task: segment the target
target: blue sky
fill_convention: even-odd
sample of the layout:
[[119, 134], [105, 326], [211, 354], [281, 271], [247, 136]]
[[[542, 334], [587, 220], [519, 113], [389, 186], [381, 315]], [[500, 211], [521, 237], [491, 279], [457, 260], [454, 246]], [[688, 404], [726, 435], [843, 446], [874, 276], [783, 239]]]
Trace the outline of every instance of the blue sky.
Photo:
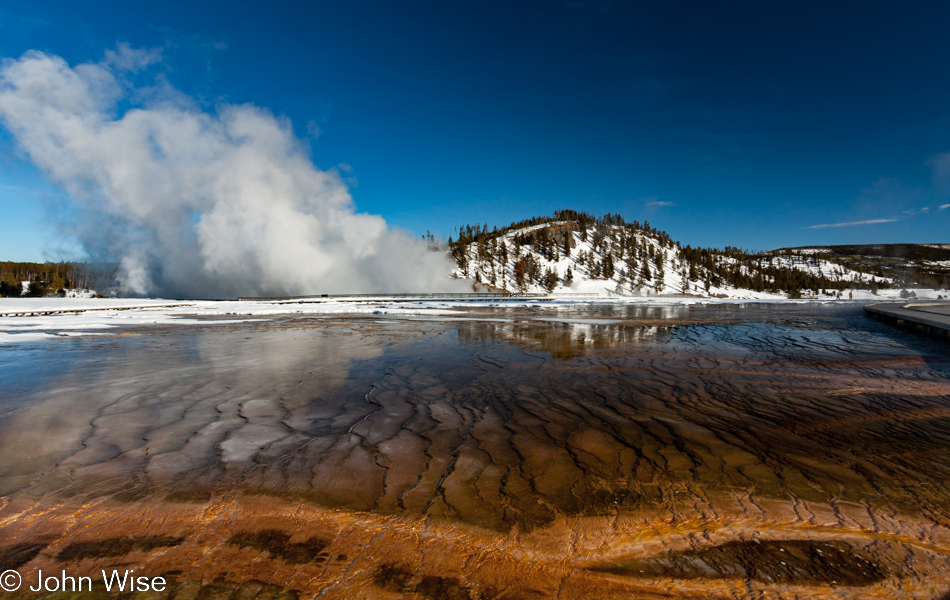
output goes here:
[[[162, 60], [149, 69], [214, 113], [221, 104], [254, 104], [290, 120], [320, 169], [341, 168], [359, 211], [382, 215], [389, 223], [421, 234], [428, 230], [448, 236], [458, 224], [481, 222], [498, 225], [562, 208], [619, 213], [629, 219], [646, 220], [687, 244], [761, 249], [812, 244], [896, 242], [949, 242], [950, 196], [950, 4], [943, 2], [888, 3], [734, 2], [721, 6], [703, 2], [218, 2], [62, 2], [13, 0], [0, 4], [0, 57], [17, 58], [31, 48], [62, 57], [71, 64], [96, 61], [118, 44], [161, 49]], [[68, 218], [69, 199], [17, 150], [10, 133], [0, 129], [0, 259], [31, 260], [70, 258], [77, 248], [49, 223]]]

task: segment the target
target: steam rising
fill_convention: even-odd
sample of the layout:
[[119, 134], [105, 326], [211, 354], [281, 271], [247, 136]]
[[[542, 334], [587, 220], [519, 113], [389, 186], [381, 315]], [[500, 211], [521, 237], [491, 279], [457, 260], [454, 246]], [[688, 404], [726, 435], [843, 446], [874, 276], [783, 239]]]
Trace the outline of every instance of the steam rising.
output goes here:
[[[444, 291], [452, 286], [450, 260], [407, 234], [390, 229], [381, 217], [356, 213], [351, 196], [336, 172], [318, 170], [286, 120], [251, 105], [224, 105], [209, 113], [163, 81], [150, 87], [132, 86], [135, 73], [158, 59], [157, 54], [121, 46], [99, 63], [70, 67], [62, 58], [34, 51], [0, 64], [0, 119], [34, 163], [61, 185], [75, 202], [80, 221], [75, 232], [93, 259], [120, 261], [121, 284], [129, 293], [192, 297], [222, 297], [350, 292]], [[138, 106], [120, 112], [129, 102]]]

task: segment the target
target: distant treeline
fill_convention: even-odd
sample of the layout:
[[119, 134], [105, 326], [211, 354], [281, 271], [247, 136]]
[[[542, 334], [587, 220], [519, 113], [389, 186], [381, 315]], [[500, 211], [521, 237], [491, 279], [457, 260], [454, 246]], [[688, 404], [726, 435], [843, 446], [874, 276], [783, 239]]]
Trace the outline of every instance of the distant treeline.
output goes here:
[[22, 282], [30, 282], [27, 296], [45, 296], [76, 289], [94, 289], [96, 283], [113, 277], [115, 270], [114, 265], [106, 265], [69, 262], [47, 262], [43, 263], [0, 261], [0, 297], [17, 297], [21, 295], [23, 287]]
[[899, 259], [907, 261], [950, 261], [950, 248], [945, 245], [931, 244], [906, 244], [896, 243], [894, 244], [860, 245], [835, 245], [829, 246], [796, 248], [790, 250], [809, 250], [813, 248], [827, 251], [822, 254], [842, 256], [855, 256], [888, 258]]
[[877, 245], [836, 245], [824, 247], [809, 247], [774, 251], [769, 254], [776, 255], [797, 251], [811, 251], [813, 257], [834, 262], [854, 270], [893, 279], [897, 287], [922, 287], [936, 289], [950, 289], [950, 249], [946, 245], [924, 244], [879, 244]]

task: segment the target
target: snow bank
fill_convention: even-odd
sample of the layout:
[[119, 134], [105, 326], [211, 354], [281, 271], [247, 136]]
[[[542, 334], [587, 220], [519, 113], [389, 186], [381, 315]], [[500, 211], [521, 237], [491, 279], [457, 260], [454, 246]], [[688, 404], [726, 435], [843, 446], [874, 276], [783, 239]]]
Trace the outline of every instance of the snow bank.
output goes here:
[[[384, 300], [365, 302], [328, 300], [324, 301], [269, 302], [263, 301], [172, 301], [160, 299], [94, 299], [90, 298], [0, 299], [0, 344], [14, 344], [90, 335], [112, 335], [127, 327], [185, 325], [191, 326], [215, 324], [238, 323], [253, 319], [285, 315], [361, 315], [376, 314], [403, 317], [433, 316], [447, 319], [463, 318], [462, 311], [480, 307], [533, 308], [555, 308], [574, 305], [640, 304], [659, 305], [778, 303], [801, 303], [828, 304], [842, 302], [827, 296], [800, 300], [789, 300], [765, 293], [748, 293], [746, 297], [714, 298], [678, 295], [624, 296], [603, 296], [595, 298], [558, 297], [555, 293], [547, 300], [516, 298], [477, 303], [447, 300], [401, 301]], [[854, 294], [854, 302], [901, 301], [899, 290], [881, 291], [876, 295], [860, 290]], [[914, 289], [918, 300], [933, 300], [947, 297], [948, 293], [922, 289]], [[55, 314], [36, 314], [52, 311], [61, 311]]]

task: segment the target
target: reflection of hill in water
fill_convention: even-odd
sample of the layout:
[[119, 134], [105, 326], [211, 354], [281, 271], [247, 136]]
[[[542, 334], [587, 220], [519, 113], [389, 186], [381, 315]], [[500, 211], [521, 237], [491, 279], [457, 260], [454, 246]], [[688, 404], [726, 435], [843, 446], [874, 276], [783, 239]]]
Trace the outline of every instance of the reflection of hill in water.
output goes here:
[[485, 322], [463, 322], [455, 325], [459, 340], [465, 343], [492, 345], [503, 342], [516, 345], [528, 351], [545, 353], [556, 359], [568, 360], [602, 351], [659, 340], [671, 329], [671, 325], [632, 325], [613, 322], [597, 322], [593, 321], [585, 323], [536, 321], [509, 323]]
[[[0, 481], [7, 491], [0, 513], [0, 558], [55, 572], [69, 556], [73, 568], [95, 570], [107, 559], [180, 571], [182, 581], [221, 580], [221, 595], [251, 580], [325, 597], [591, 598], [610, 597], [729, 597], [740, 578], [744, 589], [781, 592], [784, 597], [901, 597], [911, 583], [916, 597], [932, 597], [950, 582], [950, 385], [945, 348], [840, 312], [721, 311], [682, 311], [650, 325], [630, 325], [625, 315], [568, 313], [518, 315], [518, 321], [387, 322], [343, 319], [254, 324], [228, 330], [210, 328], [43, 348], [21, 358], [33, 362], [72, 353], [68, 370], [58, 361], [31, 364], [37, 382], [0, 421]], [[96, 555], [92, 548], [103, 544], [129, 556]]]

